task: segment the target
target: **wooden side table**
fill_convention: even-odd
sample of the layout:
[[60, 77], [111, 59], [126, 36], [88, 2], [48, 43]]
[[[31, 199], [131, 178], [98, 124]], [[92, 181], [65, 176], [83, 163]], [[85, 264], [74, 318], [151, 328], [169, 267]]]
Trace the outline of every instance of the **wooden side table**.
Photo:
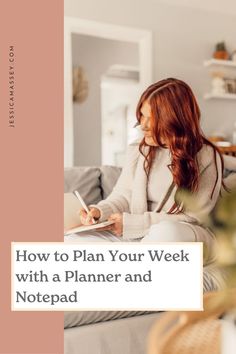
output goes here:
[[228, 147], [219, 147], [218, 145], [218, 147], [222, 154], [224, 154], [234, 156], [236, 157], [236, 145], [232, 145]]

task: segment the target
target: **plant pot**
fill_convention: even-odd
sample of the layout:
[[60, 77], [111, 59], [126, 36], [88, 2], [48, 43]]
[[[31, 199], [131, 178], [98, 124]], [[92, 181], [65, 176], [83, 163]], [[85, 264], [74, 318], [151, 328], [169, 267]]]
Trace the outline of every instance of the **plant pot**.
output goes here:
[[227, 51], [215, 51], [213, 55], [214, 58], [216, 59], [227, 60], [229, 57], [229, 55]]

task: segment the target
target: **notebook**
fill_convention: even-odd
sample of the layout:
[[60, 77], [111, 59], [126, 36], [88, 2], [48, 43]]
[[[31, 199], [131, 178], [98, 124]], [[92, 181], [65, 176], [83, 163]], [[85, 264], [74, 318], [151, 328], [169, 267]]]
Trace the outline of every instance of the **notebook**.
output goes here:
[[92, 230], [104, 227], [112, 224], [115, 222], [110, 221], [106, 221], [99, 223], [98, 223], [91, 225], [82, 225], [80, 219], [78, 212], [83, 207], [80, 201], [75, 195], [74, 193], [64, 193], [64, 235], [68, 235], [74, 233], [78, 233], [84, 231]]

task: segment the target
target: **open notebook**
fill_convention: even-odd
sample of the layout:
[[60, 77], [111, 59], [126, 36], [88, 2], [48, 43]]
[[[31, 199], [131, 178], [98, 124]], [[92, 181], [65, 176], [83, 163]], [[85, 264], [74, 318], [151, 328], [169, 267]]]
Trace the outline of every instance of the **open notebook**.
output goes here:
[[83, 207], [80, 201], [75, 195], [74, 193], [64, 193], [64, 235], [68, 235], [74, 233], [96, 229], [104, 227], [108, 225], [110, 225], [114, 222], [108, 221], [104, 222], [86, 226], [81, 224], [80, 219], [78, 212]]

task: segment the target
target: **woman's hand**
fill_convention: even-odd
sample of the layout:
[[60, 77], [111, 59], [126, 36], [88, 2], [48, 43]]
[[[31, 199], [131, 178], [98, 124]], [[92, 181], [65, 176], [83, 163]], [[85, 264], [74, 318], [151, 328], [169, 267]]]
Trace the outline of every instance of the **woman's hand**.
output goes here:
[[88, 214], [84, 208], [80, 209], [79, 212], [80, 220], [83, 225], [90, 225], [94, 224], [94, 220], [97, 221], [100, 217], [101, 216], [100, 211], [98, 208], [92, 207], [93, 208], [89, 208], [89, 212]]
[[123, 232], [123, 215], [118, 213], [114, 213], [116, 214], [111, 214], [109, 218], [108, 217], [108, 221], [112, 221], [115, 223], [109, 226], [112, 228], [110, 228], [111, 232], [115, 234], [117, 236], [122, 236]]

